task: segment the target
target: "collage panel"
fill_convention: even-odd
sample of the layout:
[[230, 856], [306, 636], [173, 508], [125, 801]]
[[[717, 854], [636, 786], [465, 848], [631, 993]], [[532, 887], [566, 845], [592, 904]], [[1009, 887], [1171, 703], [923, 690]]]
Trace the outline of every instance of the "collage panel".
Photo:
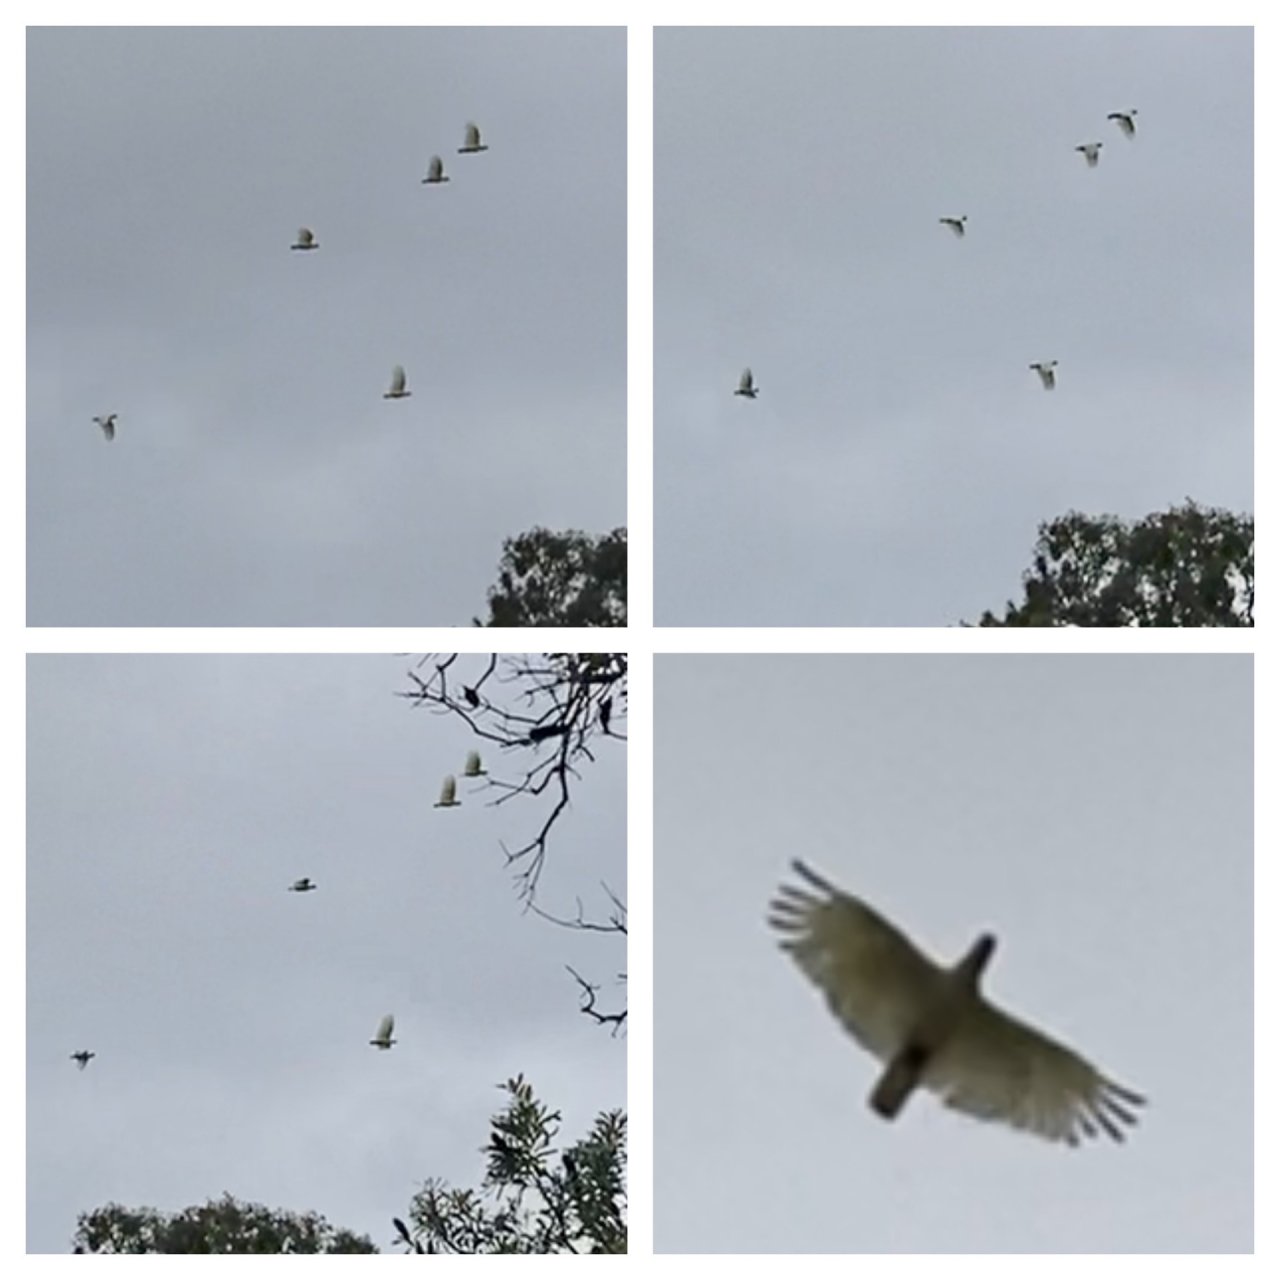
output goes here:
[[627, 1251], [627, 656], [619, 654], [127, 655], [33, 655], [28, 661], [26, 1250], [30, 1253], [623, 1253]]
[[755, 27], [656, 28], [654, 35], [654, 618], [660, 626], [1245, 626], [1253, 624], [1253, 33], [1251, 27]]
[[1253, 1251], [1253, 664], [1252, 655], [776, 655], [661, 655], [655, 660], [654, 867], [654, 1243], [657, 1253], [1233, 1253]]
[[[31, 27], [27, 37], [28, 238], [27, 621], [32, 626], [322, 626], [619, 625], [625, 622], [626, 490], [626, 27]], [[531, 612], [506, 583], [526, 577], [603, 578], [599, 598]]]

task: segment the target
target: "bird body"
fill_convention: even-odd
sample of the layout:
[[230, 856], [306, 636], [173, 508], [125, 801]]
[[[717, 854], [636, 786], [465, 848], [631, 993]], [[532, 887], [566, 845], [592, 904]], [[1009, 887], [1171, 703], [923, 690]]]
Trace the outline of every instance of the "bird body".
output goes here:
[[1046, 362], [1033, 363], [1028, 367], [1037, 372], [1046, 391], [1054, 389], [1056, 382], [1056, 376], [1054, 370], [1058, 362], [1054, 360]]
[[315, 238], [314, 234], [309, 228], [301, 227], [297, 234], [297, 242], [290, 246], [291, 250], [299, 250], [303, 251], [317, 249], [319, 245]]
[[981, 979], [996, 947], [994, 936], [982, 934], [958, 963], [948, 968], [936, 965], [887, 919], [797, 861], [791, 866], [807, 887], [784, 885], [770, 905], [769, 923], [782, 935], [781, 946], [824, 995], [830, 1011], [859, 1044], [884, 1065], [867, 1102], [883, 1118], [894, 1119], [917, 1087], [936, 1093], [947, 1106], [980, 1119], [995, 1120], [1069, 1146], [1102, 1133], [1120, 1142], [1144, 1099], [1105, 1077], [1075, 1052], [988, 1002], [980, 990]]
[[613, 703], [612, 696], [605, 696], [601, 701], [599, 705], [599, 720], [602, 730], [605, 734], [609, 734]]
[[429, 159], [427, 175], [422, 179], [422, 183], [429, 184], [447, 183], [450, 179], [444, 172], [442, 158], [436, 154]]
[[754, 383], [752, 371], [748, 366], [742, 373], [738, 387], [734, 394], [754, 399], [758, 393], [758, 388]]
[[118, 415], [115, 412], [104, 417], [96, 416], [92, 419], [101, 429], [108, 443], [113, 440], [115, 435], [115, 424]]
[[432, 807], [458, 807], [461, 802], [456, 799], [456, 780], [454, 775], [446, 775], [442, 783], [439, 799]]
[[480, 696], [474, 688], [464, 685], [462, 690], [464, 697], [468, 704], [472, 709], [476, 709], [480, 707], [481, 701]]
[[76, 1062], [79, 1070], [83, 1071], [88, 1064], [90, 1060], [96, 1056], [95, 1052], [82, 1050], [71, 1054], [70, 1058]]
[[464, 770], [464, 777], [473, 777], [486, 776], [487, 771], [483, 768], [480, 754], [473, 750], [467, 753]]
[[1113, 112], [1108, 114], [1107, 119], [1115, 121], [1123, 134], [1128, 138], [1132, 139], [1136, 131], [1136, 126], [1133, 119], [1139, 112], [1134, 108], [1126, 112]]
[[296, 892], [306, 892], [314, 890], [318, 887], [307, 877], [303, 877], [292, 883], [289, 887], [289, 891]]
[[389, 1050], [397, 1041], [391, 1038], [395, 1023], [394, 1015], [387, 1013], [380, 1022], [375, 1037], [368, 1042], [382, 1050]]
[[1079, 145], [1073, 149], [1083, 154], [1087, 163], [1088, 167], [1092, 168], [1097, 166], [1099, 158], [1099, 153], [1104, 143], [1099, 142], [1088, 143]]
[[485, 151], [489, 149], [487, 145], [481, 143], [481, 137], [479, 127], [473, 123], [468, 123], [465, 128], [464, 145], [458, 149], [458, 153], [473, 153]]
[[412, 392], [406, 390], [406, 378], [405, 371], [402, 366], [396, 365], [393, 370], [390, 389], [383, 394], [383, 398], [388, 399], [405, 398], [411, 396]]
[[967, 220], [967, 215], [962, 215], [958, 218], [950, 217], [942, 217], [938, 219], [940, 223], [949, 227], [957, 238], [962, 238], [965, 234], [965, 223]]

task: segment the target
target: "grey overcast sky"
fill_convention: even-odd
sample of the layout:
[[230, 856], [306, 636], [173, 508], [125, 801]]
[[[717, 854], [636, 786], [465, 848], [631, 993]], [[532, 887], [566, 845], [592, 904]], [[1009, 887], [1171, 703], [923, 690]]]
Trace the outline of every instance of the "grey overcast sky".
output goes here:
[[[1253, 41], [1249, 28], [844, 28], [660, 29], [655, 32], [655, 621], [683, 625], [952, 625], [1019, 598], [1040, 523], [1074, 510], [1137, 518], [1184, 502], [1252, 510]], [[1029, 364], [1057, 359], [1058, 387], [1047, 394]], [[1137, 107], [1136, 136], [1128, 141], [1106, 114]], [[754, 368], [758, 400], [733, 396], [743, 365]], [[1076, 144], [1102, 141], [1099, 166], [1089, 170]], [[937, 219], [967, 215], [963, 241]]]
[[[625, 524], [626, 127], [625, 28], [129, 28], [33, 28], [28, 37], [28, 622], [40, 625], [466, 625], [484, 609], [505, 539], [537, 525], [601, 532]], [[405, 366], [411, 399], [383, 400], [394, 364]], [[478, 156], [456, 154], [473, 119], [491, 150]], [[431, 154], [444, 157], [448, 185], [421, 185]], [[117, 439], [108, 446], [91, 418], [118, 412]], [[314, 229], [319, 250], [290, 251], [300, 225]]]
[[[322, 1215], [392, 1251], [391, 1214], [407, 1218], [411, 1197], [434, 1174], [466, 1187], [480, 1184], [489, 1117], [503, 1104], [496, 1084], [522, 1072], [549, 1106], [563, 1110], [565, 1138], [581, 1137], [599, 1111], [625, 1106], [625, 1042], [583, 1018], [568, 963], [614, 998], [613, 975], [627, 966], [617, 946], [521, 913], [498, 841], [521, 844], [541, 826], [543, 806], [522, 798], [493, 810], [474, 784], [459, 779], [460, 808], [433, 809], [443, 774], [460, 771], [473, 738], [461, 724], [396, 698], [411, 660], [397, 657], [43, 656], [28, 660], [27, 1251], [68, 1252], [77, 1214], [110, 1202], [174, 1210], [230, 1192], [238, 1198]], [[554, 832], [538, 901], [572, 916], [575, 895], [603, 915], [600, 880], [626, 894], [624, 744], [604, 742]], [[517, 781], [526, 752], [484, 756], [493, 776]], [[385, 1054], [367, 1044], [384, 1012], [395, 1013], [397, 1045]], [[67, 1055], [83, 1047], [100, 1055], [81, 1073]], [[310, 894], [286, 892], [304, 874], [320, 886]], [[456, 667], [480, 675], [482, 657]]]
[[[1247, 656], [848, 656], [658, 657], [655, 676], [655, 1248], [683, 1252], [1232, 1252], [1252, 1249], [1253, 1094], [1252, 659]], [[1129, 1142], [1071, 1149], [950, 1112], [922, 1094], [890, 1125], [866, 1109], [877, 1066], [841, 1029], [765, 925], [767, 903], [797, 857], [883, 911], [933, 956], [950, 963], [985, 929], [1000, 940], [984, 984], [993, 1000], [1062, 1039], [1150, 1101]]]

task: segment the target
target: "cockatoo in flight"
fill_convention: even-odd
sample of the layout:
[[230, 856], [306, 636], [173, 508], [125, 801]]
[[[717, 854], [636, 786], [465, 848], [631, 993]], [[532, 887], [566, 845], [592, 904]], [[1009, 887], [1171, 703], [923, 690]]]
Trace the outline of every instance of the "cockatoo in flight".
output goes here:
[[991, 935], [983, 934], [953, 967], [937, 966], [891, 923], [860, 900], [841, 891], [797, 860], [791, 866], [808, 888], [784, 885], [770, 905], [769, 923], [783, 935], [780, 945], [823, 993], [831, 1012], [852, 1036], [885, 1066], [868, 1100], [871, 1108], [886, 1119], [894, 1119], [918, 1085], [937, 1094], [947, 1106], [984, 1120], [997, 1120], [1050, 1140], [1075, 1144], [1102, 1134], [1121, 1142], [1145, 1099], [1109, 1079], [1078, 1054], [985, 1000], [978, 985], [997, 943]]
[[394, 1015], [388, 1014], [383, 1017], [378, 1027], [375, 1037], [369, 1043], [377, 1047], [381, 1050], [389, 1050], [397, 1041], [391, 1038], [395, 1022]]

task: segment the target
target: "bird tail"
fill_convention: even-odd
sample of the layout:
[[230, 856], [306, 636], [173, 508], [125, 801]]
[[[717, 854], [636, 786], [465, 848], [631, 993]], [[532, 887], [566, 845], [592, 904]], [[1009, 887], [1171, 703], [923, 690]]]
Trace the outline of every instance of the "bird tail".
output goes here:
[[909, 1045], [892, 1058], [890, 1063], [878, 1081], [869, 1099], [870, 1108], [886, 1119], [891, 1120], [896, 1117], [919, 1082], [929, 1054], [923, 1047]]

